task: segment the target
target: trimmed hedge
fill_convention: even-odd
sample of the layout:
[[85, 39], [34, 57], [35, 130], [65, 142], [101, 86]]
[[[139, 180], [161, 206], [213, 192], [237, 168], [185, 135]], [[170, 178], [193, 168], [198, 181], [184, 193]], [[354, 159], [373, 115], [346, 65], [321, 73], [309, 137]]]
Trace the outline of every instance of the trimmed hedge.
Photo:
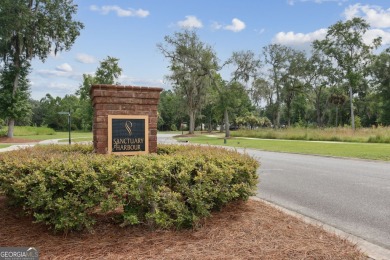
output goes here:
[[220, 208], [230, 201], [239, 199], [245, 200], [256, 192], [258, 162], [249, 156], [219, 148], [192, 146], [159, 145], [157, 154], [130, 157], [101, 155], [94, 154], [91, 146], [83, 145], [61, 146], [54, 145], [50, 146], [41, 146], [0, 154], [0, 188], [14, 205], [23, 207], [26, 212], [33, 215], [37, 222], [43, 222], [58, 231], [80, 230], [84, 228], [91, 229], [95, 221], [96, 214], [120, 211], [121, 225], [145, 224], [154, 228], [191, 227], [199, 223], [201, 219], [210, 215], [211, 210]]

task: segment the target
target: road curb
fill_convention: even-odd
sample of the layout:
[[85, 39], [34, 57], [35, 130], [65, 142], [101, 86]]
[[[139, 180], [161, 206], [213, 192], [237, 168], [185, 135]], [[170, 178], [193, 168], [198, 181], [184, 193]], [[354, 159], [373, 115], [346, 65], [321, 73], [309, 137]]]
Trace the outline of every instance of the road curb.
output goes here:
[[282, 207], [257, 197], [250, 197], [251, 200], [259, 201], [271, 206], [287, 214], [295, 217], [305, 222], [306, 223], [311, 224], [315, 226], [319, 226], [325, 230], [351, 242], [351, 243], [356, 244], [359, 249], [367, 255], [370, 259], [381, 260], [390, 260], [390, 250], [374, 244], [363, 239], [348, 233], [314, 219], [301, 214]]

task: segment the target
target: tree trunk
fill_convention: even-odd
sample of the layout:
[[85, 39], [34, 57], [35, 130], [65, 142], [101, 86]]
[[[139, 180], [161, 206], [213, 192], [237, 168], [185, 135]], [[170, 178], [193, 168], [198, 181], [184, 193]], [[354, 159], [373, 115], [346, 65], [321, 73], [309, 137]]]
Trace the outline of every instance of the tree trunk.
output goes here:
[[[15, 97], [19, 84], [20, 69], [21, 65], [20, 63], [19, 56], [17, 57], [19, 58], [15, 58], [14, 63], [15, 71], [15, 75], [13, 84], [12, 97]], [[14, 134], [14, 132], [15, 118], [9, 118], [8, 123], [8, 130], [7, 137], [12, 138], [13, 138]]]
[[287, 105], [287, 124], [289, 128], [291, 125], [291, 103], [289, 102], [285, 105]]
[[228, 115], [228, 111], [226, 107], [224, 113], [225, 129], [225, 137], [228, 138], [230, 137], [230, 127]]
[[317, 102], [316, 108], [317, 106], [316, 111], [317, 109], [316, 113], [317, 111], [317, 123], [318, 127], [322, 127], [322, 119], [320, 106]]
[[276, 128], [280, 128], [280, 116], [281, 118], [280, 104], [278, 100], [275, 105], [276, 105], [276, 123], [275, 121]]
[[194, 134], [195, 126], [195, 113], [194, 111], [190, 111], [189, 114], [190, 119], [189, 128], [189, 134]]
[[350, 99], [351, 115], [351, 125], [353, 130], [355, 130], [355, 123], [354, 114], [353, 99], [352, 87], [350, 85], [349, 88]]
[[14, 130], [15, 120], [13, 119], [9, 119], [8, 122], [8, 130], [7, 137], [12, 138], [13, 138], [14, 134], [13, 135]]
[[338, 127], [338, 106], [336, 106], [336, 127]]

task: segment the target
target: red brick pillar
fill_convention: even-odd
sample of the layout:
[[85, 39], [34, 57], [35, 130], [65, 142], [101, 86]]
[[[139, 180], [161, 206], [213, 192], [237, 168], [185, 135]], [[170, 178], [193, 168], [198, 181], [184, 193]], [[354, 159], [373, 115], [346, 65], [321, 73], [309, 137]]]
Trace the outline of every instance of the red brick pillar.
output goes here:
[[108, 153], [108, 115], [141, 116], [148, 116], [148, 126], [149, 152], [154, 154], [157, 150], [157, 106], [162, 88], [139, 87], [133, 86], [109, 85], [92, 85], [90, 93], [94, 110], [93, 131], [93, 141], [94, 149], [96, 153], [104, 154]]

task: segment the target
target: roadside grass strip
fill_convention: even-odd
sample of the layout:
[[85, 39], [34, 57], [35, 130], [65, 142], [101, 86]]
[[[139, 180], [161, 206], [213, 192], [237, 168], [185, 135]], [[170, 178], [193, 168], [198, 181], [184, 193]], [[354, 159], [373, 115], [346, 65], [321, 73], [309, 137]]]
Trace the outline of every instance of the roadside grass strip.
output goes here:
[[[69, 132], [55, 132], [55, 134], [53, 135], [33, 135], [23, 136], [23, 139], [42, 140], [59, 139], [67, 139], [69, 135]], [[85, 138], [91, 140], [92, 140], [92, 132], [71, 132], [71, 139]], [[20, 136], [15, 135], [16, 138]]]
[[[80, 137], [76, 138], [71, 138], [71, 141], [72, 143], [77, 142], [87, 142], [92, 141], [92, 137]], [[66, 143], [70, 140], [68, 139], [62, 139], [57, 142], [61, 143]]]
[[179, 141], [187, 140], [191, 143], [195, 143], [204, 144], [246, 148], [257, 149], [267, 151], [295, 153], [317, 155], [353, 158], [375, 160], [390, 161], [390, 144], [370, 143], [333, 142], [306, 141], [296, 140], [279, 140], [267, 139], [245, 138], [235, 138], [225, 139], [218, 136], [213, 137], [209, 136], [200, 136], [202, 137], [178, 138]]

